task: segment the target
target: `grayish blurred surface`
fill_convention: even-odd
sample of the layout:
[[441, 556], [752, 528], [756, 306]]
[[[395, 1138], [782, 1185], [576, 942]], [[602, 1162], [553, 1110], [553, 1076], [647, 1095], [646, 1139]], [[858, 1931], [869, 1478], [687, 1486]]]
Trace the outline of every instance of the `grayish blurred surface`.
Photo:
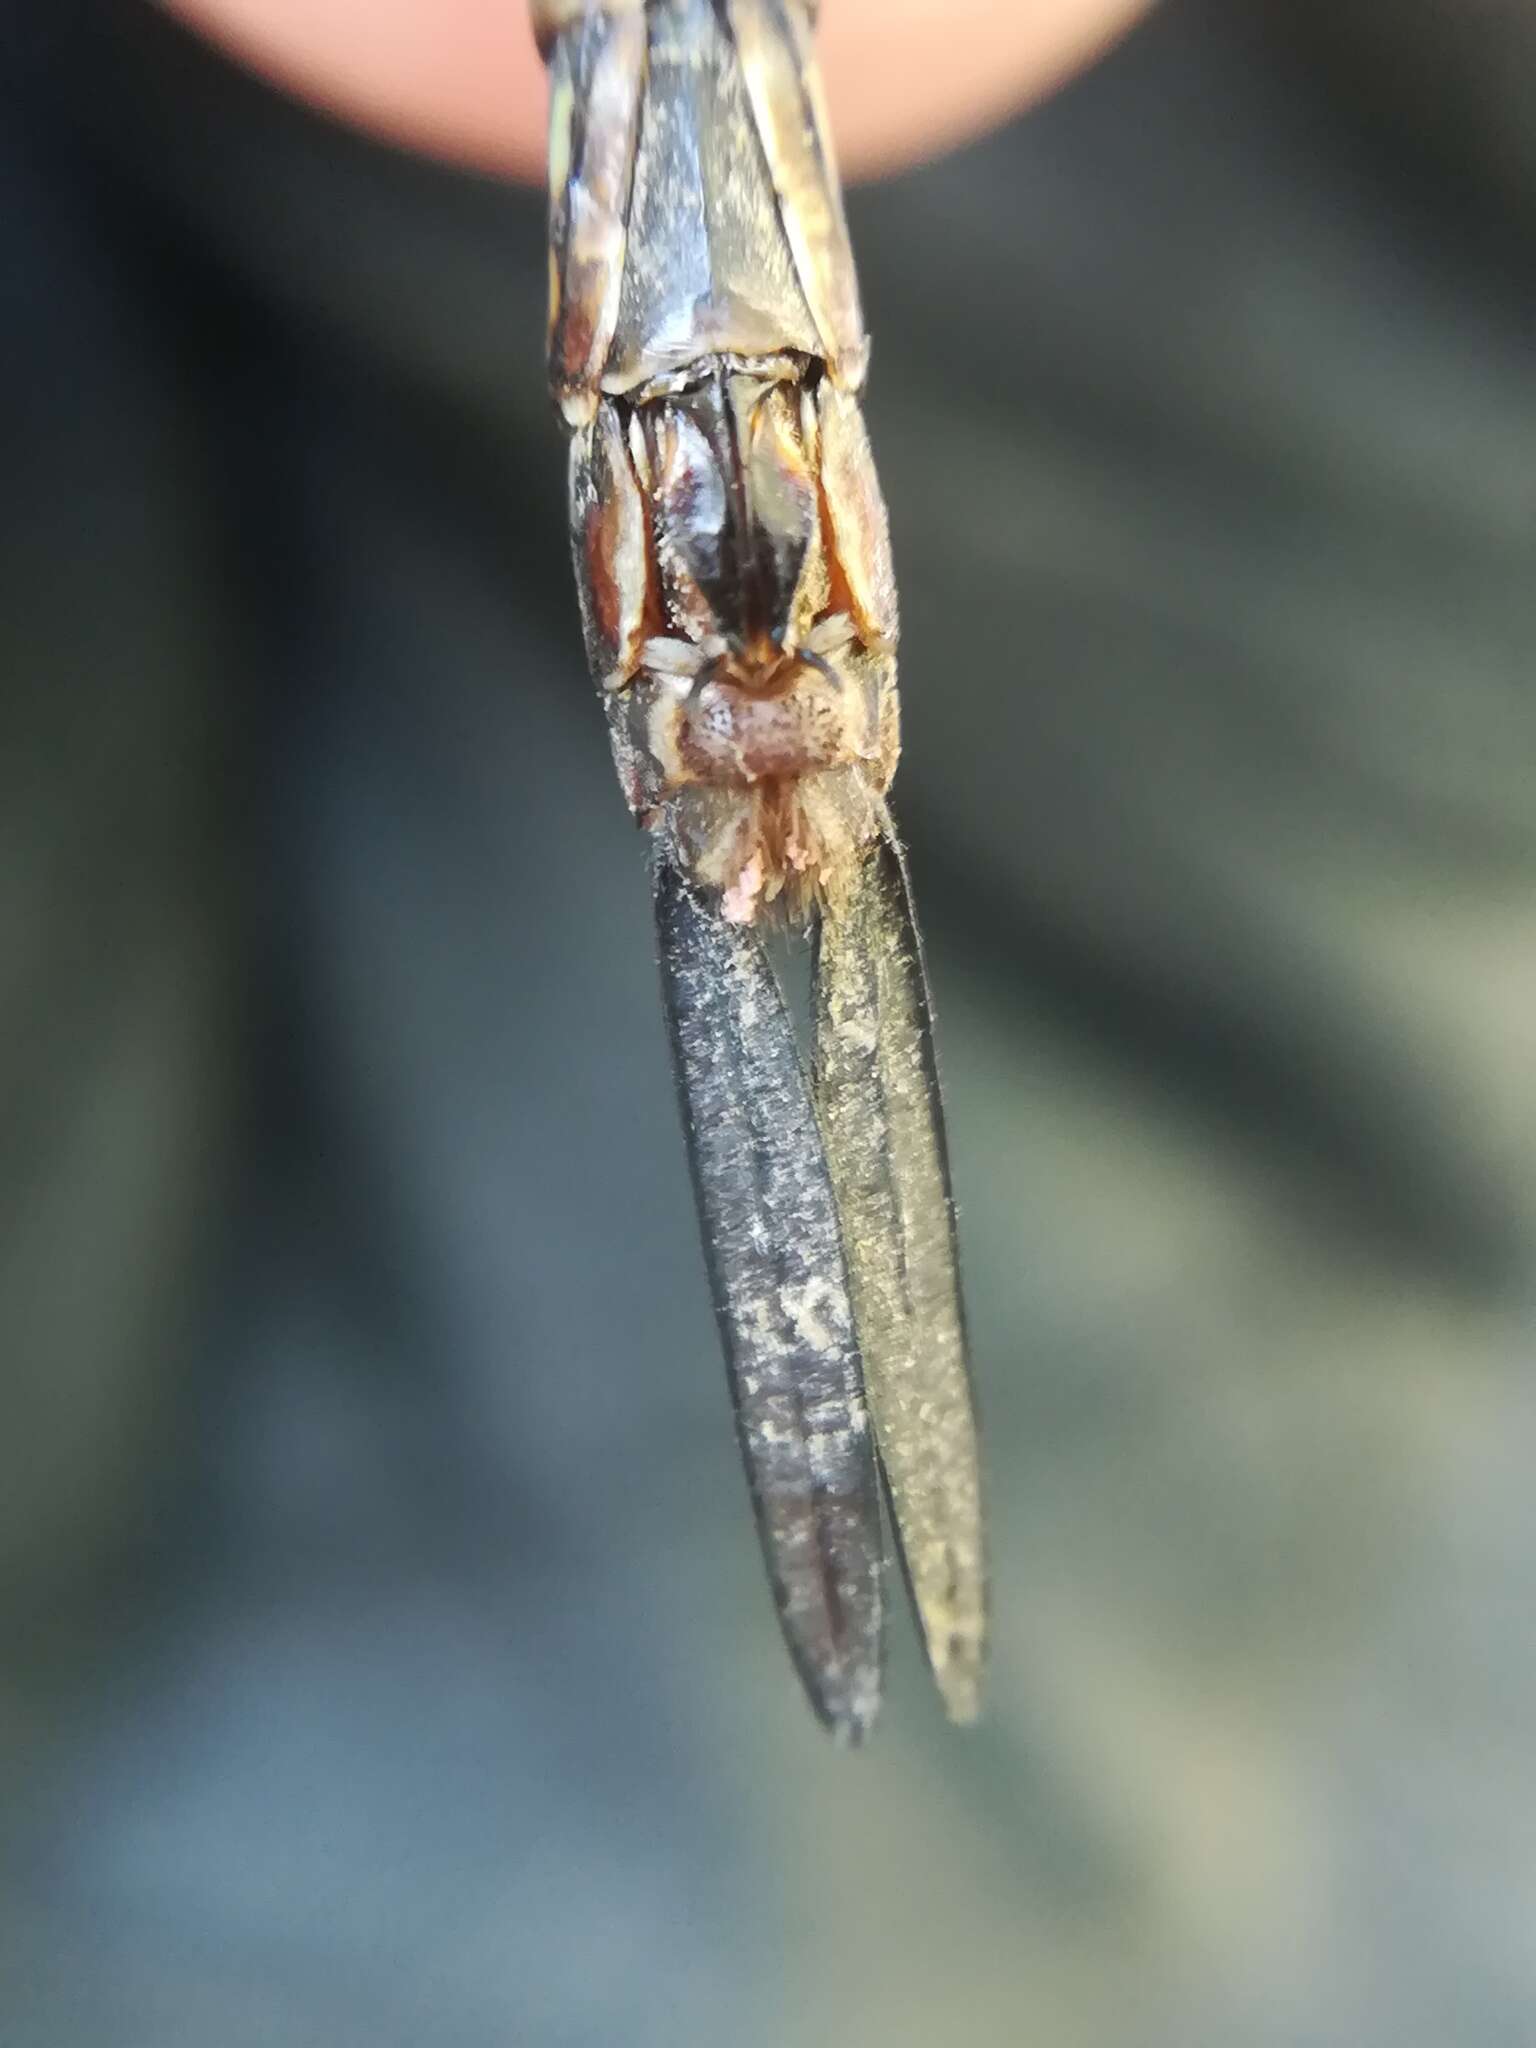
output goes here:
[[0, 1494], [4, 1701], [0, 2034], [9, 2048], [715, 2043], [1200, 2048], [1526, 2043], [1536, 2008], [1531, 1279], [1536, 1230], [1535, 394], [1529, 280], [1509, 258], [1514, 188], [1438, 176], [1277, 34], [1173, 5], [1087, 81], [986, 146], [854, 202], [875, 358], [870, 410], [903, 576], [908, 751], [898, 786], [933, 955], [996, 1525], [997, 1643], [989, 1722], [953, 1737], [900, 1644], [879, 1739], [852, 1760], [824, 1745], [784, 1667], [737, 1470], [666, 1069], [642, 872], [582, 670], [563, 549], [559, 437], [542, 400], [540, 205], [378, 152], [271, 99], [134, 6], [7, 30], [4, 601], [0, 609], [0, 1105], [5, 1119]]

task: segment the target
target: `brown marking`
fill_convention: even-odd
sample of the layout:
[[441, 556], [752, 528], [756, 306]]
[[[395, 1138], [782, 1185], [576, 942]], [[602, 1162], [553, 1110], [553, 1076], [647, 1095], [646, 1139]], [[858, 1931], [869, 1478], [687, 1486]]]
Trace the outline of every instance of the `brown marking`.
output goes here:
[[614, 405], [603, 403], [585, 437], [573, 443], [572, 491], [573, 519], [580, 541], [578, 576], [589, 662], [596, 680], [606, 688], [621, 686], [636, 672], [647, 631], [650, 581], [645, 508], [631, 465], [625, 435]]
[[887, 515], [859, 405], [853, 397], [824, 384], [818, 398], [821, 434], [820, 479], [827, 522], [832, 583], [832, 608], [848, 610], [867, 645], [893, 648], [898, 637], [899, 619]]
[[611, 508], [594, 498], [586, 507], [584, 522], [584, 568], [593, 629], [610, 649], [619, 639], [621, 598], [617, 578], [613, 575], [610, 533]]
[[551, 246], [558, 272], [553, 298], [548, 365], [557, 402], [574, 425], [590, 418], [617, 320], [625, 251], [625, 235], [645, 67], [646, 26], [642, 11], [585, 12], [555, 39], [551, 59]]

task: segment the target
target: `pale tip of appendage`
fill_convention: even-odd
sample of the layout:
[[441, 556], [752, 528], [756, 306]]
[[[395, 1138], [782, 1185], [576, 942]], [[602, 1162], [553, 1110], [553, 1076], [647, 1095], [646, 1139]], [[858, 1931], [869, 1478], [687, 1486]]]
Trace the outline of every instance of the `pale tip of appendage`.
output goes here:
[[834, 1746], [840, 1751], [852, 1751], [861, 1748], [871, 1733], [878, 1713], [878, 1706], [865, 1709], [851, 1708], [840, 1714], [828, 1718], [826, 1724]]
[[838, 1750], [852, 1750], [861, 1747], [872, 1731], [881, 1707], [881, 1681], [879, 1671], [875, 1669], [858, 1675], [850, 1684], [838, 1686], [834, 1695], [823, 1690], [812, 1700], [815, 1710]]
[[980, 1719], [983, 1670], [980, 1658], [968, 1656], [941, 1667], [935, 1666], [933, 1674], [947, 1717], [952, 1724], [959, 1726], [972, 1726]]
[[567, 425], [574, 431], [588, 428], [596, 417], [601, 394], [590, 384], [564, 384], [557, 378], [552, 380], [558, 407]]

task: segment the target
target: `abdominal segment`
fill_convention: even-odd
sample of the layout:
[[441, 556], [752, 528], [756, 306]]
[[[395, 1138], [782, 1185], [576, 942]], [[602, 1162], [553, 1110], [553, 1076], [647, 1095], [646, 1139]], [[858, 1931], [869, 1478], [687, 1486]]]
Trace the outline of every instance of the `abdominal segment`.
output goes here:
[[691, 881], [721, 891], [727, 915], [746, 922], [775, 900], [807, 908], [838, 893], [840, 874], [877, 830], [898, 747], [894, 654], [897, 625], [884, 512], [855, 399], [833, 387], [813, 360], [786, 355], [764, 358], [712, 357], [626, 397], [605, 397], [572, 445], [572, 524], [589, 661], [604, 689], [617, 765], [632, 811], [660, 835]]

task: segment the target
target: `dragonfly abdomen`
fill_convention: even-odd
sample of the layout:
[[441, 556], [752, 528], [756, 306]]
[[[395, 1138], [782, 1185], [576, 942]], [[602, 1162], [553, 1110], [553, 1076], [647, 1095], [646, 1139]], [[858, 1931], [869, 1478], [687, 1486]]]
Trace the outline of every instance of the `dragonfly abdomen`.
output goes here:
[[692, 880], [724, 892], [732, 915], [750, 917], [766, 902], [821, 902], [836, 893], [842, 867], [879, 830], [879, 801], [896, 767], [895, 607], [883, 508], [855, 400], [835, 390], [820, 359], [709, 357], [628, 397], [602, 397], [591, 427], [577, 432], [572, 464], [573, 531], [589, 658], [604, 687], [620, 772], [633, 811], [663, 836]]
[[605, 693], [616, 760], [628, 802], [696, 885], [721, 892], [729, 915], [747, 921], [779, 898], [809, 907], [833, 898], [849, 862], [875, 835], [899, 746], [895, 677], [896, 610], [885, 513], [856, 400], [866, 351], [841, 205], [807, 55], [801, 0], [612, 0], [596, 7], [547, 0], [553, 80], [551, 382], [571, 429], [572, 526], [589, 662]]

